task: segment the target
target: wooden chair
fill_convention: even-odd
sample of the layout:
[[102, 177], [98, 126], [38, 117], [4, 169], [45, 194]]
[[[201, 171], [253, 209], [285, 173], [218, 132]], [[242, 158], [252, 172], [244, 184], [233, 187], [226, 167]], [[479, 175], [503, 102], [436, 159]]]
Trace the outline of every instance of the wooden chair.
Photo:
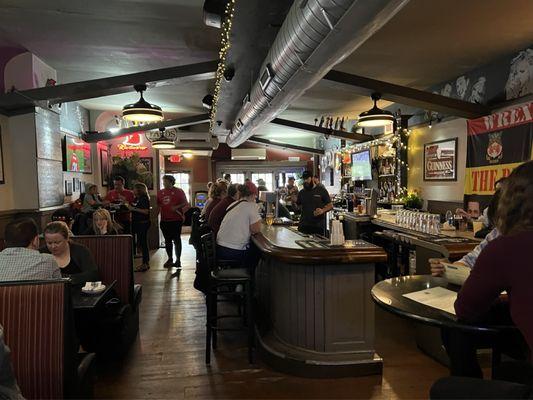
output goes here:
[[[202, 261], [206, 263], [206, 268], [210, 271], [209, 276], [208, 288], [206, 292], [206, 304], [207, 308], [206, 329], [206, 356], [205, 360], [206, 364], [210, 364], [211, 352], [211, 348], [216, 349], [217, 343], [217, 331], [233, 331], [246, 329], [248, 334], [248, 355], [249, 363], [253, 364], [253, 349], [255, 337], [254, 332], [254, 321], [252, 299], [252, 280], [250, 272], [247, 268], [240, 267], [235, 267], [235, 263], [228, 261], [218, 260], [216, 254], [216, 245], [213, 233], [211, 232], [201, 236], [201, 255]], [[224, 296], [224, 298], [233, 297], [245, 302], [245, 313], [243, 317], [240, 312], [236, 315], [219, 315], [217, 306], [220, 301], [219, 296]], [[219, 325], [219, 320], [230, 318], [243, 318], [244, 327], [240, 328], [226, 328]], [[238, 284], [244, 287], [242, 291], [233, 290]]]
[[65, 280], [54, 281], [36, 281], [4, 282], [0, 283], [0, 325], [4, 327], [5, 341], [11, 350], [11, 357], [17, 382], [24, 397], [50, 399], [76, 396], [91, 397], [88, 371], [95, 354], [87, 354], [79, 364], [78, 347], [74, 328], [72, 310]]

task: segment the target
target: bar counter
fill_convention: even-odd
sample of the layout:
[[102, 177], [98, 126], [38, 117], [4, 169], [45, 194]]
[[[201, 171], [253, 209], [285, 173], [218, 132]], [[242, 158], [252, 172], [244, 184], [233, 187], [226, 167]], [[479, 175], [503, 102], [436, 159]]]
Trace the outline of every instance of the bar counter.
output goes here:
[[263, 225], [261, 233], [252, 238], [263, 255], [256, 271], [256, 293], [259, 307], [258, 330], [258, 339], [265, 361], [277, 369], [291, 374], [310, 377], [335, 377], [380, 374], [382, 370], [382, 360], [374, 351], [374, 308], [370, 293], [374, 280], [375, 263], [386, 261], [387, 256], [382, 248], [360, 240], [348, 241], [344, 246], [330, 246], [329, 241], [320, 237], [301, 234], [295, 228]]

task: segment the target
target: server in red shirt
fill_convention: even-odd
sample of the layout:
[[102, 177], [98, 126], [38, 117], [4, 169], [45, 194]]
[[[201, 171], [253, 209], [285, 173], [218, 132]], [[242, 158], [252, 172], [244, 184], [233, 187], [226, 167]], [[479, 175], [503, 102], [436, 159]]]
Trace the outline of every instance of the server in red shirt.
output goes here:
[[128, 205], [134, 201], [134, 192], [125, 188], [125, 179], [121, 176], [116, 176], [113, 180], [114, 189], [107, 192], [106, 200], [114, 204], [120, 205], [120, 208], [116, 212], [115, 217], [115, 221], [119, 223], [123, 229], [123, 233], [127, 234], [131, 234], [131, 212], [128, 208]]
[[[164, 267], [169, 268], [173, 267], [181, 268], [180, 259], [182, 246], [181, 243], [181, 232], [184, 219], [184, 212], [189, 208], [189, 204], [183, 190], [174, 186], [175, 182], [175, 178], [171, 175], [163, 175], [163, 184], [164, 188], [158, 191], [157, 196], [157, 202], [161, 214], [160, 223], [160, 227], [165, 240], [165, 248], [169, 259], [165, 262]], [[173, 259], [173, 245], [176, 253], [176, 263]]]

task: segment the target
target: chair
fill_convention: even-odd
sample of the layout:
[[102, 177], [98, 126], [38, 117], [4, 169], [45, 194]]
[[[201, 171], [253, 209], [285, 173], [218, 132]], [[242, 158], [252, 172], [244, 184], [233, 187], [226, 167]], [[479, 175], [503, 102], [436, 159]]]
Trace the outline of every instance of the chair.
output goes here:
[[[211, 232], [201, 236], [201, 254], [202, 262], [205, 262], [209, 275], [208, 285], [206, 293], [206, 305], [207, 309], [206, 328], [206, 364], [210, 364], [211, 352], [211, 347], [216, 350], [217, 344], [217, 331], [233, 331], [246, 329], [248, 333], [248, 355], [249, 363], [253, 364], [254, 326], [254, 319], [252, 305], [252, 280], [251, 275], [248, 269], [240, 267], [232, 268], [236, 266], [234, 262], [221, 260], [217, 260], [216, 253], [216, 246], [213, 233]], [[244, 323], [242, 328], [223, 328], [219, 326], [219, 321], [223, 319], [232, 318], [243, 318], [240, 312], [236, 315], [218, 315], [218, 303], [225, 300], [218, 298], [223, 295], [226, 298], [237, 298], [241, 303], [244, 299], [245, 304]], [[244, 285], [244, 291], [235, 291], [236, 285]]]
[[125, 310], [122, 329], [120, 333], [122, 346], [119, 348], [114, 349], [116, 353], [121, 354], [126, 352], [129, 347], [136, 339], [139, 328], [139, 306], [142, 299], [142, 285], [134, 283], [133, 258], [133, 244], [131, 235], [112, 235], [108, 236], [77, 236], [72, 239], [76, 242], [85, 245], [91, 252], [98, 267], [98, 271], [103, 283], [106, 284], [116, 281], [114, 288], [123, 305], [129, 306], [130, 310]]
[[6, 344], [11, 348], [11, 357], [16, 378], [23, 396], [27, 398], [60, 398], [76, 396], [87, 397], [92, 396], [88, 372], [94, 358], [94, 354], [86, 354], [80, 363], [78, 357], [78, 346], [75, 334], [72, 310], [65, 280], [53, 281], [28, 281], [0, 283], [0, 324], [4, 329]]

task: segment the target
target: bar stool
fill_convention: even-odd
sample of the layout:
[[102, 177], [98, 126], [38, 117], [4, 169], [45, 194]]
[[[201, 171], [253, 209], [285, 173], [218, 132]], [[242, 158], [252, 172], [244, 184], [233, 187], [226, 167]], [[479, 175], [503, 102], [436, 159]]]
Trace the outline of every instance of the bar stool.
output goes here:
[[[218, 260], [216, 256], [216, 245], [213, 233], [211, 232], [201, 236], [201, 247], [203, 262], [205, 262], [210, 273], [209, 278], [208, 289], [206, 295], [207, 316], [206, 321], [206, 364], [210, 364], [211, 352], [211, 348], [216, 349], [217, 345], [217, 331], [232, 331], [247, 330], [248, 336], [248, 355], [249, 363], [253, 364], [254, 326], [254, 320], [252, 306], [252, 278], [248, 269], [233, 261], [225, 260]], [[244, 304], [245, 312], [236, 314], [218, 315], [218, 303], [226, 301], [229, 299], [236, 299]], [[227, 318], [241, 318], [243, 321], [243, 326], [238, 328], [223, 328], [219, 326], [219, 321]], [[239, 291], [235, 291], [236, 285], [242, 285], [245, 290]], [[223, 295], [225, 299], [219, 298]]]

